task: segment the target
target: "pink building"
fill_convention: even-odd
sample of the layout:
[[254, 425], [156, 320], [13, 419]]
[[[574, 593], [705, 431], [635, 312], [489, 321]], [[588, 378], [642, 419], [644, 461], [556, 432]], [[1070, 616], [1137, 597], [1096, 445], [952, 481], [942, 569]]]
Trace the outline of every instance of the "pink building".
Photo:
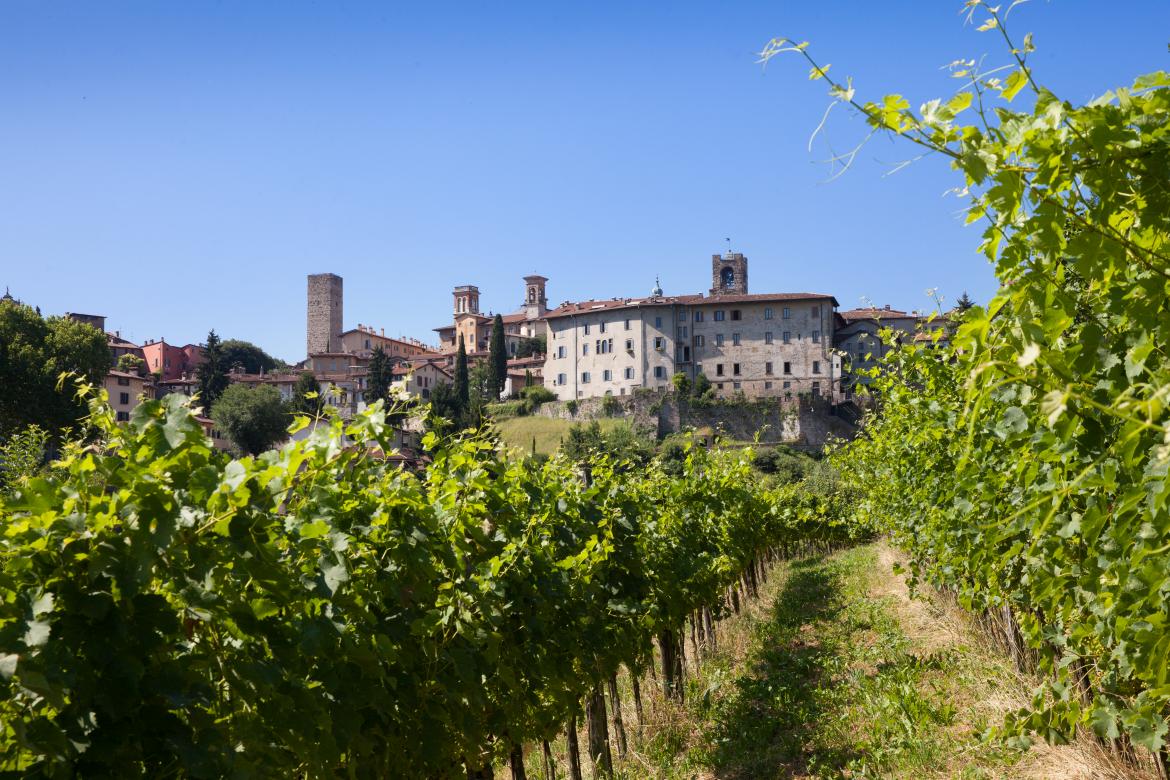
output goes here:
[[193, 344], [188, 344], [182, 347], [166, 343], [165, 339], [149, 340], [141, 348], [147, 364], [147, 371], [160, 376], [163, 381], [176, 379], [193, 374], [197, 366], [203, 362], [203, 347]]

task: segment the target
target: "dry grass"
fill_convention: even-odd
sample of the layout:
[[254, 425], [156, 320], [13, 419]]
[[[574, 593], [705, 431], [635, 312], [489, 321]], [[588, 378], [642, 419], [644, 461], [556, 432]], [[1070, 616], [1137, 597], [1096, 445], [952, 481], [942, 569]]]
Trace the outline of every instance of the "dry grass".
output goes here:
[[[1040, 743], [1023, 752], [982, 736], [1007, 713], [1026, 704], [1037, 681], [1019, 674], [960, 608], [940, 593], [910, 594], [904, 578], [892, 570], [900, 554], [882, 543], [776, 566], [757, 599], [717, 624], [718, 647], [696, 662], [688, 633], [686, 702], [682, 705], [665, 701], [654, 677], [647, 673], [640, 678], [645, 721], [639, 725], [628, 674], [619, 675], [619, 696], [630, 749], [621, 757], [613, 743], [617, 779], [753, 780], [757, 778], [979, 778], [1155, 780], [1156, 775], [1126, 765], [1089, 738], [1064, 747]], [[569, 777], [563, 734], [553, 746], [558, 778]], [[528, 777], [541, 778], [538, 746], [528, 752]], [[583, 777], [591, 777], [586, 734], [580, 725]]]

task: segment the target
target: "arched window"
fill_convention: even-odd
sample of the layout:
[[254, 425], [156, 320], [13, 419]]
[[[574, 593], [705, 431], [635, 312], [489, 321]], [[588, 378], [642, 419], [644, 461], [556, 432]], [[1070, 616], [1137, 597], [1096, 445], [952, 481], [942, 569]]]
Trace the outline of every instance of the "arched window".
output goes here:
[[730, 288], [734, 286], [735, 276], [734, 270], [730, 267], [724, 267], [721, 272], [721, 284], [723, 288]]

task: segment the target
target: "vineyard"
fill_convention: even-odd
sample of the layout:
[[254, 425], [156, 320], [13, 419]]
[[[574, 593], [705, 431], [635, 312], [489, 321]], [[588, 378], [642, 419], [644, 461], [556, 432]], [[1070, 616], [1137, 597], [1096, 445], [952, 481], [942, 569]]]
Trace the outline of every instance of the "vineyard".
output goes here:
[[644, 669], [657, 642], [664, 695], [681, 698], [683, 631], [689, 620], [703, 642], [715, 642], [718, 618], [755, 589], [763, 561], [794, 542], [844, 540], [850, 529], [834, 522], [838, 498], [760, 489], [744, 455], [691, 449], [677, 477], [653, 468], [632, 472], [623, 463], [510, 462], [483, 436], [426, 441], [433, 462], [415, 476], [376, 455], [391, 445], [381, 406], [350, 421], [319, 426], [306, 441], [237, 461], [214, 451], [179, 396], [140, 405], [127, 426], [95, 401], [91, 420], [103, 444], [72, 447], [47, 476], [32, 479], [4, 503], [3, 604], [0, 621], [4, 769], [29, 775], [356, 776], [460, 776], [486, 774], [494, 763], [567, 732], [576, 740], [575, 718], [587, 718], [591, 744], [576, 749], [606, 770], [610, 764], [603, 691], [621, 668]]
[[[862, 103], [851, 80], [834, 80], [804, 44], [776, 39], [764, 59], [786, 52], [807, 59], [811, 78], [828, 80], [831, 98], [863, 116], [874, 131], [902, 139], [960, 171], [959, 192], [969, 198], [967, 222], [984, 224], [983, 249], [1002, 285], [995, 299], [964, 314], [948, 350], [920, 342], [894, 352], [875, 380], [879, 411], [868, 418], [862, 438], [835, 456], [859, 487], [858, 519], [887, 530], [912, 555], [915, 578], [954, 592], [965, 607], [977, 613], [1022, 668], [1038, 670], [1046, 681], [1029, 707], [1008, 720], [1002, 734], [1034, 732], [1056, 743], [1088, 731], [1115, 752], [1170, 767], [1167, 739], [1170, 693], [1170, 414], [1170, 75], [1158, 71], [1078, 107], [1053, 95], [1028, 63], [1033, 37], [1012, 38], [1005, 26], [1006, 12], [976, 0], [966, 4], [980, 32], [1001, 40], [1011, 67], [983, 74], [975, 61], [954, 63], [963, 88], [951, 100], [926, 102], [917, 113], [900, 94]], [[1015, 99], [1033, 102], [1029, 110], [1011, 110]]]

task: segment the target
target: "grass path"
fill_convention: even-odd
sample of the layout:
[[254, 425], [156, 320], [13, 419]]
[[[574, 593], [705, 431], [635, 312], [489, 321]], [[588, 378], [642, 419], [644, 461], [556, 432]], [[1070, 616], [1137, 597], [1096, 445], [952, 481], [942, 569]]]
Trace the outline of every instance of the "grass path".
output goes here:
[[723, 621], [719, 648], [689, 673], [686, 705], [668, 708], [656, 694], [644, 727], [633, 729], [631, 749], [617, 772], [622, 778], [916, 778], [1143, 778], [1108, 765], [1108, 757], [1089, 744], [1055, 747], [1039, 744], [1026, 751], [981, 736], [1027, 699], [1030, 687], [995, 650], [988, 648], [958, 612], [935, 599], [910, 599], [903, 579], [892, 571], [897, 554], [882, 543], [784, 564], [776, 569], [756, 602], [742, 614]]

